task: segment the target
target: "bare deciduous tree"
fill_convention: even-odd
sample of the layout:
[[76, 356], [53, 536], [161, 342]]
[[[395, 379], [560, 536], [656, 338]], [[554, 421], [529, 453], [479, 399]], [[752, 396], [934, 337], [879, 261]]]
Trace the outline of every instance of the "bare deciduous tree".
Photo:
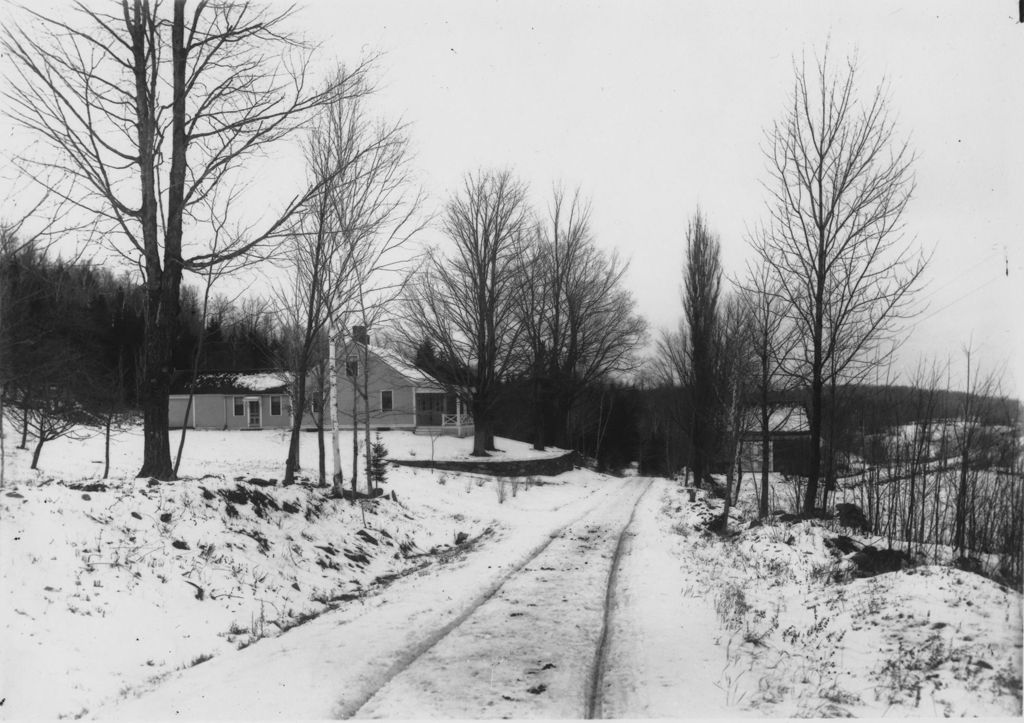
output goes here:
[[741, 284], [746, 315], [750, 324], [751, 348], [757, 367], [753, 388], [757, 396], [761, 452], [760, 457], [761, 484], [759, 498], [759, 518], [765, 518], [769, 512], [769, 479], [771, 452], [771, 394], [787, 386], [790, 379], [785, 373], [785, 369], [796, 342], [795, 327], [788, 322], [783, 300], [769, 266], [763, 265], [748, 267], [747, 277]]
[[529, 228], [525, 187], [506, 172], [480, 172], [466, 178], [461, 193], [448, 202], [442, 226], [455, 247], [448, 257], [435, 248], [426, 255], [422, 269], [407, 287], [405, 310], [396, 327], [404, 346], [411, 351], [427, 340], [447, 366], [447, 386], [469, 403], [475, 421], [473, 456], [487, 456], [487, 448], [493, 448], [492, 411], [498, 386], [515, 362], [522, 327], [518, 322], [521, 256]]
[[898, 141], [885, 90], [878, 86], [864, 104], [856, 96], [856, 65], [850, 61], [841, 73], [831, 67], [827, 54], [811, 69], [799, 64], [789, 110], [767, 131], [768, 184], [768, 226], [755, 245], [761, 262], [771, 267], [778, 281], [778, 293], [803, 340], [801, 375], [810, 389], [810, 423], [812, 447], [804, 509], [811, 512], [818, 505], [824, 386], [859, 373], [876, 358], [881, 343], [891, 337], [899, 321], [908, 315], [912, 292], [917, 288], [926, 262], [902, 236], [901, 218], [913, 191], [912, 154], [906, 143]]
[[714, 373], [714, 407], [711, 414], [717, 418], [714, 427], [716, 431], [718, 457], [725, 464], [726, 476], [724, 505], [721, 517], [721, 531], [727, 531], [729, 510], [738, 495], [742, 477], [740, 447], [742, 438], [751, 426], [744, 402], [757, 378], [757, 361], [751, 317], [749, 311], [752, 302], [742, 293], [727, 295], [714, 330], [712, 366]]
[[[399, 278], [403, 259], [399, 251], [422, 227], [419, 217], [423, 196], [413, 188], [405, 126], [400, 123], [388, 124], [371, 119], [361, 101], [370, 91], [365, 74], [354, 76], [341, 69], [335, 84], [342, 91], [335, 101], [326, 105], [308, 139], [306, 156], [311, 182], [317, 189], [289, 229], [291, 254], [301, 292], [304, 314], [300, 326], [303, 331], [293, 370], [296, 380], [306, 379], [316, 338], [330, 327], [334, 336], [351, 321], [361, 320], [365, 327], [379, 319], [383, 309], [401, 283], [388, 283], [388, 277]], [[297, 413], [293, 420], [285, 479], [290, 482], [298, 466], [298, 443], [305, 400], [304, 384], [296, 383]], [[335, 470], [334, 493], [342, 494], [340, 468]], [[337, 384], [337, 370], [329, 368], [326, 375], [328, 385]], [[355, 473], [351, 480], [355, 492]]]
[[562, 189], [555, 188], [547, 222], [541, 226], [524, 264], [520, 314], [528, 355], [526, 366], [534, 387], [534, 447], [543, 449], [546, 441], [562, 446], [568, 446], [568, 419], [574, 403], [582, 390], [614, 373], [627, 371], [635, 367], [635, 352], [645, 333], [645, 321], [634, 312], [634, 299], [623, 287], [623, 279], [628, 267], [616, 254], [607, 255], [597, 247], [590, 230], [590, 208], [577, 191], [569, 200]]
[[141, 270], [146, 291], [144, 386], [144, 459], [138, 475], [173, 479], [168, 430], [168, 407], [172, 345], [176, 329], [183, 272], [200, 270], [249, 253], [276, 236], [289, 216], [307, 199], [304, 192], [291, 200], [259, 230], [239, 228], [231, 245], [212, 252], [196, 227], [196, 212], [214, 203], [213, 190], [239, 176], [243, 163], [293, 131], [315, 109], [337, 97], [338, 85], [311, 87], [309, 68], [311, 48], [282, 27], [293, 10], [268, 10], [245, 3], [198, 3], [187, 13], [185, 0], [175, 0], [168, 11], [149, 0], [123, 0], [115, 11], [105, 12], [80, 3], [74, 21], [25, 9], [28, 24], [13, 24], [4, 29], [1, 43], [7, 60], [6, 112], [18, 123], [36, 134], [50, 150], [47, 157], [21, 160], [31, 178], [44, 179], [40, 169], [55, 169], [60, 179], [49, 189], [104, 225], [103, 236], [111, 248]]

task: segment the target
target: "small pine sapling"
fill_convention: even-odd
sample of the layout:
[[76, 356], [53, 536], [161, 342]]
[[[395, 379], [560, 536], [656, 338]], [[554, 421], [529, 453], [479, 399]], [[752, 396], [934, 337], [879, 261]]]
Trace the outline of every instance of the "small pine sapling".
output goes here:
[[375, 440], [371, 448], [371, 478], [374, 486], [379, 486], [386, 482], [387, 470], [387, 457], [389, 453], [381, 438], [380, 433], [377, 432]]

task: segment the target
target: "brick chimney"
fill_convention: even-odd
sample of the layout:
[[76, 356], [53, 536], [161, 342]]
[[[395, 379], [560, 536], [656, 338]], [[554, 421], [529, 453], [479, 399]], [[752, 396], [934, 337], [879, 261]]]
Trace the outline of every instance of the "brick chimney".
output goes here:
[[369, 338], [367, 328], [362, 325], [353, 325], [351, 333], [353, 342], [361, 343], [366, 346], [369, 346]]

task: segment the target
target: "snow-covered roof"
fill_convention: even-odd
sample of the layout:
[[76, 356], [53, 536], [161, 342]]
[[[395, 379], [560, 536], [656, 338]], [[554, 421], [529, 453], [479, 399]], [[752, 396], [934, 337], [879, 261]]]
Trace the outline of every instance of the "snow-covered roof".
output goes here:
[[801, 406], [786, 406], [773, 408], [769, 415], [769, 429], [774, 432], [809, 432], [809, 425], [805, 409]]
[[240, 387], [246, 388], [255, 391], [267, 391], [279, 389], [283, 384], [287, 384], [289, 380], [282, 377], [283, 373], [260, 372], [262, 373], [242, 374], [238, 375], [235, 379], [235, 383]]
[[442, 390], [441, 386], [437, 381], [408, 361], [400, 354], [394, 351], [380, 347], [369, 346], [368, 351], [418, 387], [431, 389]]
[[[769, 411], [768, 428], [772, 434], [785, 433], [809, 433], [809, 425], [805, 409], [799, 405], [775, 405]], [[759, 432], [761, 425], [761, 413], [760, 408], [755, 407], [748, 410], [749, 419], [747, 427], [751, 434]]]
[[171, 394], [187, 394], [192, 391], [197, 394], [282, 394], [287, 393], [291, 377], [290, 372], [280, 371], [227, 372], [204, 372], [197, 375], [194, 384], [189, 383], [191, 373], [184, 371], [176, 373], [172, 381]]

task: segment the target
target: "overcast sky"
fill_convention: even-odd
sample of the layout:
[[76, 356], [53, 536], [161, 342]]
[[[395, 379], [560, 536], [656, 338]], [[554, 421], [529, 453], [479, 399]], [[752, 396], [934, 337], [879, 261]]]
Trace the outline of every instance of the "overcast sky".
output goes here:
[[300, 22], [338, 58], [351, 62], [364, 50], [380, 50], [381, 107], [409, 119], [425, 186], [439, 204], [471, 168], [508, 166], [530, 184], [536, 204], [544, 203], [554, 180], [581, 187], [593, 200], [594, 232], [601, 244], [632, 258], [630, 285], [653, 329], [674, 326], [681, 312], [679, 294], [685, 222], [699, 204], [721, 237], [727, 273], [741, 273], [748, 257], [745, 232], [763, 216], [765, 164], [761, 149], [765, 128], [781, 114], [792, 85], [794, 56], [819, 53], [829, 39], [835, 58], [856, 54], [865, 95], [885, 78], [899, 127], [917, 152], [917, 191], [906, 216], [907, 232], [935, 254], [921, 298], [929, 307], [908, 331], [901, 364], [912, 367], [918, 358], [956, 356], [970, 339], [987, 367], [1004, 362], [1019, 371], [1024, 303], [1024, 157], [1020, 134], [1024, 126], [1024, 25], [1015, 24], [1016, 2], [823, 3], [541, 2], [350, 3], [324, 0], [304, 8]]
[[686, 221], [699, 204], [721, 237], [726, 273], [740, 274], [748, 258], [745, 231], [764, 217], [764, 129], [782, 114], [792, 85], [794, 56], [818, 54], [829, 40], [834, 58], [857, 54], [863, 95], [885, 78], [898, 125], [917, 153], [917, 191], [905, 218], [907, 233], [935, 254], [921, 298], [929, 307], [907, 331], [899, 366], [910, 368], [921, 358], [953, 356], [959, 368], [961, 346], [971, 340], [985, 368], [1007, 364], [1012, 394], [1023, 392], [1021, 312], [1024, 307], [1024, 152], [1020, 146], [1024, 119], [1024, 25], [1016, 23], [1017, 2], [707, 2], [347, 2], [325, 0], [307, 3], [293, 22], [323, 45], [323, 58], [354, 63], [364, 54], [379, 51], [377, 109], [409, 120], [417, 168], [433, 204], [439, 208], [469, 170], [508, 167], [529, 184], [535, 204], [542, 208], [555, 181], [581, 188], [593, 203], [593, 231], [600, 244], [632, 259], [628, 283], [653, 331], [675, 325], [682, 311], [679, 293]]
[[381, 50], [379, 107], [408, 119], [424, 183], [436, 204], [442, 203], [469, 169], [509, 166], [530, 185], [535, 203], [544, 204], [553, 181], [581, 187], [592, 200], [594, 233], [601, 244], [631, 258], [630, 286], [653, 330], [673, 326], [681, 314], [679, 295], [685, 222], [699, 204], [721, 236], [726, 273], [740, 274], [747, 260], [746, 230], [764, 216], [764, 129], [782, 113], [792, 84], [794, 56], [819, 53], [829, 39], [836, 59], [856, 54], [864, 94], [885, 79], [899, 128], [918, 153], [916, 195], [906, 215], [907, 233], [935, 254], [921, 299], [929, 307], [907, 331], [900, 367], [913, 367], [920, 358], [952, 356], [959, 367], [961, 346], [971, 341], [986, 368], [1006, 363], [1019, 391], [1024, 301], [1024, 153], [1019, 136], [1024, 124], [1024, 25], [1014, 23], [1017, 2], [822, 3], [538, 2], [353, 3], [326, 1], [307, 5], [299, 20], [338, 59], [353, 62], [363, 51]]

